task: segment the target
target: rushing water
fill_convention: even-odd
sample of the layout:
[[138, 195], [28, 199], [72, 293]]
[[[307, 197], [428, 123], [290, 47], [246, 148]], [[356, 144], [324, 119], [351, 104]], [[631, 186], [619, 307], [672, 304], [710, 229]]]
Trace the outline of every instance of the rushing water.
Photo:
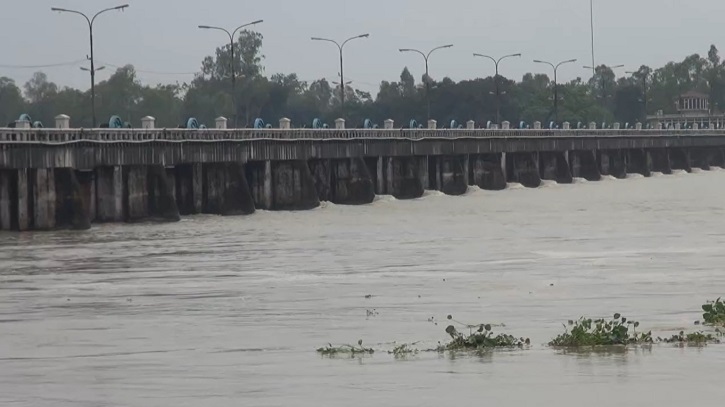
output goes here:
[[[386, 196], [363, 208], [326, 205], [310, 212], [260, 213], [247, 217], [194, 216], [174, 225], [96, 225], [91, 231], [0, 235], [0, 406], [439, 406], [469, 404], [495, 406], [639, 406], [722, 405], [724, 397], [725, 344], [698, 349], [662, 345], [620, 352], [562, 354], [543, 345], [563, 329], [561, 323], [580, 316], [607, 316], [618, 311], [662, 335], [694, 327], [702, 302], [725, 294], [725, 170], [565, 185], [548, 184], [536, 190], [513, 188], [498, 193], [475, 190], [460, 198], [431, 193], [416, 201], [398, 201]], [[459, 321], [505, 323], [507, 332], [533, 339], [532, 349], [494, 352], [483, 356], [454, 356], [425, 353], [399, 360], [386, 353], [395, 342], [419, 342], [418, 348], [429, 348], [446, 339], [444, 318], [450, 313]], [[379, 350], [373, 357], [353, 358], [321, 358], [314, 349], [327, 344], [355, 343], [359, 339]]]

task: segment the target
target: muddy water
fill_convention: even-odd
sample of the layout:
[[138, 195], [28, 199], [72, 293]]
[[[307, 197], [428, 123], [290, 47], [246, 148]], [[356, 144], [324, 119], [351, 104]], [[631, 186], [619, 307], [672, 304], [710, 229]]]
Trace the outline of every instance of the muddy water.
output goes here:
[[[460, 198], [430, 193], [420, 200], [400, 201], [384, 197], [365, 207], [328, 206], [304, 213], [260, 213], [243, 218], [193, 217], [171, 225], [105, 225], [83, 233], [70, 232], [0, 235], [0, 406], [436, 406], [474, 402], [494, 406], [640, 406], [721, 405], [725, 392], [721, 377], [725, 364], [725, 345], [699, 349], [665, 346], [610, 353], [562, 354], [542, 345], [562, 330], [561, 322], [583, 315], [602, 317], [618, 311], [660, 334], [692, 327], [704, 300], [725, 294], [725, 170], [570, 185], [548, 184], [534, 191], [516, 187], [502, 192], [473, 191]], [[425, 353], [399, 361], [385, 353], [395, 342], [418, 342], [421, 349], [446, 339], [443, 320], [449, 313], [462, 322], [505, 323], [507, 332], [532, 338], [531, 350], [495, 352], [484, 356], [449, 356]], [[315, 349], [328, 343], [353, 343], [360, 339], [379, 350], [373, 357], [332, 359], [317, 356]]]

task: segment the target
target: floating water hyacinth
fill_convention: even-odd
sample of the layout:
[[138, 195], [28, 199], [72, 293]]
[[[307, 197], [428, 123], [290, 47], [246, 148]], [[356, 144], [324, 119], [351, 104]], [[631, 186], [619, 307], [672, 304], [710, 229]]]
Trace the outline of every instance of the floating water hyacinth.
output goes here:
[[599, 319], [595, 320], [586, 318], [582, 318], [577, 321], [570, 320], [566, 327], [566, 331], [552, 340], [549, 345], [553, 347], [577, 347], [600, 346], [622, 345], [641, 344], [653, 343], [651, 332], [645, 333], [638, 333], [636, 331], [640, 324], [636, 321], [630, 321], [618, 313], [614, 315], [612, 320]]
[[712, 302], [708, 302], [702, 306], [703, 312], [704, 310], [703, 319], [705, 324], [715, 326], [725, 326], [725, 303], [719, 298]]

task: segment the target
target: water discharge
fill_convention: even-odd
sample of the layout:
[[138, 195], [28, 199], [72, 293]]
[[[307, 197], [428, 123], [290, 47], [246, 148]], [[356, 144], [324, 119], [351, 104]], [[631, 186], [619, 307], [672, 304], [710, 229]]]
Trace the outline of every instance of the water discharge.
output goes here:
[[[308, 212], [260, 212], [248, 217], [196, 216], [175, 224], [103, 225], [86, 232], [0, 234], [0, 405], [35, 406], [437, 406], [471, 402], [494, 406], [642, 406], [721, 405], [725, 393], [722, 381], [725, 345], [683, 349], [664, 345], [645, 349], [565, 354], [542, 345], [562, 330], [561, 323], [583, 315], [604, 317], [618, 311], [660, 334], [692, 328], [702, 302], [725, 294], [725, 250], [725, 171], [590, 182], [494, 192], [471, 188], [462, 198], [431, 194], [407, 202], [384, 196], [364, 207], [330, 205]], [[444, 320], [449, 313], [460, 321], [505, 324], [507, 332], [534, 340], [531, 350], [501, 351], [480, 356], [421, 354], [399, 361], [383, 352], [398, 342], [418, 342], [421, 349], [446, 340]], [[333, 359], [317, 356], [315, 348], [328, 344], [355, 343], [359, 339], [381, 351], [370, 357]]]

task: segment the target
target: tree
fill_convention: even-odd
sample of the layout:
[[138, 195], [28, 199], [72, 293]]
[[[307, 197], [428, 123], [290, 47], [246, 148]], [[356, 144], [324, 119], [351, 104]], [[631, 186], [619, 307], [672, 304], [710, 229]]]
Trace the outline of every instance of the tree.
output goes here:
[[12, 79], [5, 77], [0, 77], [0, 126], [3, 126], [18, 119], [20, 114], [22, 114], [26, 106], [20, 90]]

